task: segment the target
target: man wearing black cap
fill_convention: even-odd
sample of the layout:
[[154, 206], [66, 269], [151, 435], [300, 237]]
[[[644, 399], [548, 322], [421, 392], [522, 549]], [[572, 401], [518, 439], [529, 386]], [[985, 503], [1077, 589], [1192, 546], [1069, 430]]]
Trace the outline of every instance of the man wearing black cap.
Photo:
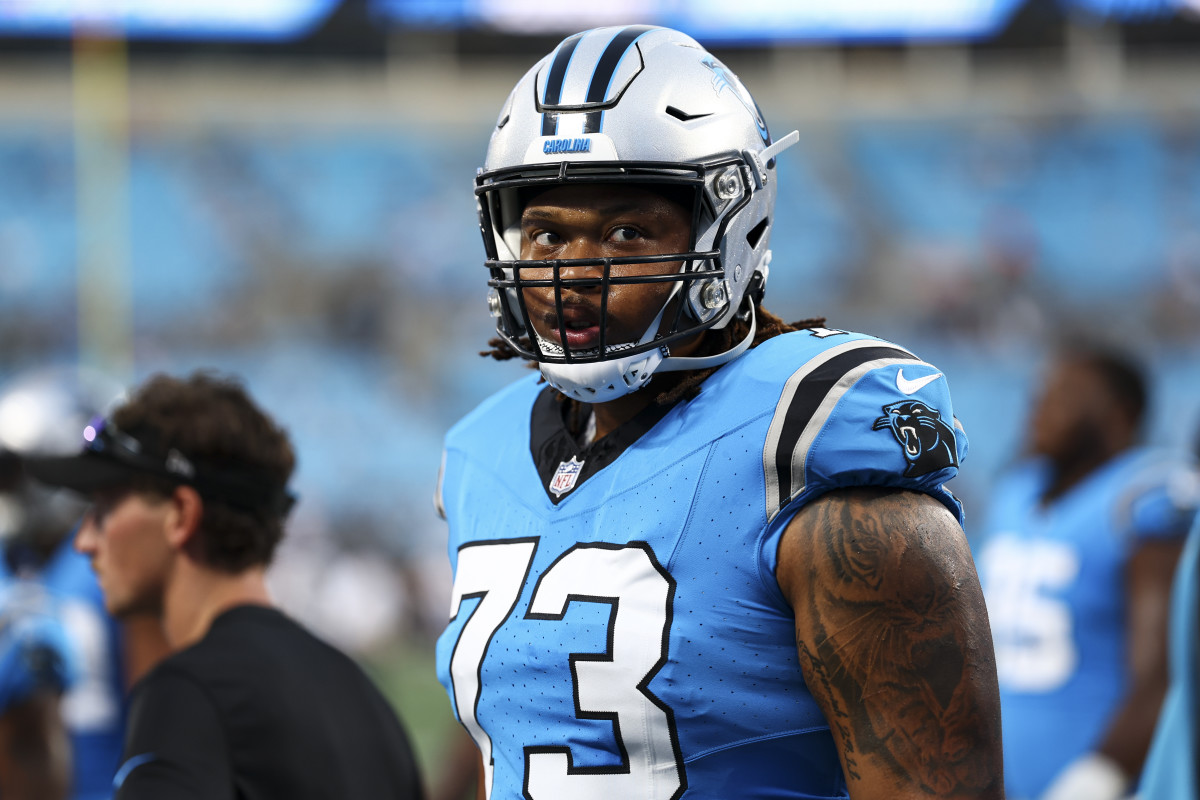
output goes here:
[[174, 653], [142, 680], [131, 695], [124, 761], [114, 779], [118, 800], [141, 798], [336, 798], [340, 800], [422, 797], [422, 788], [411, 747], [394, 712], [364, 673], [347, 657], [316, 638], [272, 606], [264, 576], [293, 500], [286, 486], [295, 462], [287, 434], [259, 409], [237, 383], [200, 373], [183, 380], [158, 375], [142, 386], [106, 420], [96, 420], [84, 432], [84, 449], [75, 457], [37, 459], [29, 467], [35, 478], [87, 494], [93, 502], [77, 536], [76, 547], [92, 558], [110, 612], [117, 616], [147, 611], [159, 615]]

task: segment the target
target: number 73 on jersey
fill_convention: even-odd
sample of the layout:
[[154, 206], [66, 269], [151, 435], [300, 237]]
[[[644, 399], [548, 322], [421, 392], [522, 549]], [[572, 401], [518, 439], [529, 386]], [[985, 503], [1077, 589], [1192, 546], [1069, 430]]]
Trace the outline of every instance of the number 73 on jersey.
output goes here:
[[[465, 615], [449, 664], [456, 714], [481, 751], [488, 797], [495, 787], [493, 742], [478, 720], [485, 661], [490, 647], [505, 624], [521, 618], [534, 625], [562, 623], [572, 602], [608, 605], [607, 649], [600, 652], [562, 652], [562, 662], [572, 678], [576, 718], [611, 722], [612, 740], [597, 745], [617, 754], [618, 762], [602, 766], [577, 766], [568, 743], [524, 745], [523, 795], [530, 800], [611, 800], [616, 797], [668, 800], [682, 796], [686, 781], [673, 713], [647, 686], [667, 660], [674, 582], [645, 542], [577, 544], [558, 557], [537, 577], [531, 575], [538, 539], [517, 539], [468, 544], [460, 548], [451, 604], [452, 626]], [[525, 588], [535, 578], [526, 608], [519, 608]]]

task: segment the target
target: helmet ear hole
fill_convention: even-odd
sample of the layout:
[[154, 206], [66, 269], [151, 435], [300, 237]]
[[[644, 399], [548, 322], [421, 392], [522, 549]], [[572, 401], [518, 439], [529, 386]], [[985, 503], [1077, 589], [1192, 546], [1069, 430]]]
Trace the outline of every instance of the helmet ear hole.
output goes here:
[[747, 233], [746, 238], [748, 243], [752, 249], [757, 248], [758, 244], [761, 240], [769, 225], [769, 218], [764, 218], [758, 223]]
[[686, 122], [706, 117], [711, 116], [711, 112], [690, 113], [669, 104], [665, 109], [665, 113], [670, 116], [681, 121]]

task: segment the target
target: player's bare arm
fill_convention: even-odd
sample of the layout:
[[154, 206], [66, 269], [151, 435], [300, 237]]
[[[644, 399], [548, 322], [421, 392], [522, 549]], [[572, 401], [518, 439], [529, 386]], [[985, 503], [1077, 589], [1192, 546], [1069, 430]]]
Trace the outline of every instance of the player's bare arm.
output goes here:
[[796, 615], [796, 634], [800, 663], [810, 690], [830, 722], [852, 797], [856, 800], [912, 798], [1003, 798], [1000, 716], [993, 648], [984, 601], [965, 536], [953, 515], [935, 499], [915, 492], [860, 488], [835, 491], [805, 506], [791, 522], [781, 542], [777, 578]]
[[1182, 549], [1182, 542], [1176, 540], [1142, 543], [1131, 557], [1126, 571], [1129, 611], [1126, 658], [1131, 683], [1125, 698], [1118, 707], [1097, 749], [1121, 768], [1127, 777], [1139, 774], [1148, 751], [1160, 709], [1168, 687], [1167, 645], [1171, 582], [1163, 577], [1173, 575]]

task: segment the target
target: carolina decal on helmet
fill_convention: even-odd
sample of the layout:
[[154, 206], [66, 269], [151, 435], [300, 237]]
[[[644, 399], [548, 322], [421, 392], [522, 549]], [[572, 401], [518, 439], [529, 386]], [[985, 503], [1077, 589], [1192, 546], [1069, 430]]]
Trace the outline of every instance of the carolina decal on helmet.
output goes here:
[[709, 55], [700, 62], [714, 73], [712, 84], [718, 95], [726, 88], [730, 88], [736, 97], [746, 108], [753, 118], [759, 133], [765, 145], [770, 143], [770, 135], [764, 117], [756, 102], [738, 78], [714, 57]]
[[901, 446], [907, 463], [904, 477], [920, 476], [944, 468], [958, 465], [954, 433], [951, 427], [942, 420], [940, 411], [922, 402], [914, 400], [905, 400], [881, 407], [885, 415], [875, 419], [873, 430], [889, 429]]
[[543, 145], [543, 152], [547, 154], [586, 152], [591, 152], [591, 144], [592, 140], [589, 138], [564, 138], [547, 140]]
[[[605, 102], [613, 78], [622, 60], [637, 38], [656, 28], [652, 26], [638, 25], [625, 27], [616, 33], [602, 53], [594, 68], [584, 100], [584, 106], [601, 104]], [[554, 136], [557, 132], [559, 111], [552, 110], [562, 105], [562, 93], [568, 70], [577, 47], [587, 33], [564, 41], [553, 59], [547, 79], [543, 101], [542, 136]], [[587, 113], [582, 133], [597, 133], [601, 131], [604, 111], [598, 109]]]

